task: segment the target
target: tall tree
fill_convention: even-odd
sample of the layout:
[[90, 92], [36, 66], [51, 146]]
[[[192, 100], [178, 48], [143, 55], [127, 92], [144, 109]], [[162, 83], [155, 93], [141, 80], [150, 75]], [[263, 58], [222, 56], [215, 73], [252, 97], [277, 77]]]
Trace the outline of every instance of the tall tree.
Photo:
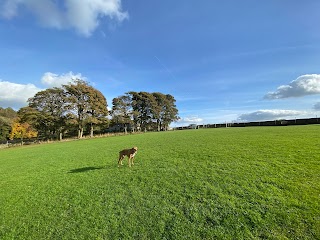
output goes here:
[[68, 101], [68, 107], [69, 111], [76, 116], [76, 118], [78, 129], [78, 138], [82, 138], [83, 135], [84, 121], [87, 116], [88, 104], [89, 97], [88, 94], [88, 86], [86, 82], [82, 80], [76, 80], [74, 84], [72, 83], [68, 85], [64, 85], [65, 90], [66, 90]]
[[127, 124], [129, 124], [133, 122], [132, 119], [132, 109], [131, 98], [129, 94], [125, 94], [127, 95], [120, 96], [113, 99], [112, 104], [112, 108], [111, 115], [112, 119], [111, 120], [113, 124], [124, 124], [125, 126], [125, 131], [127, 128]]
[[175, 100], [173, 96], [169, 94], [164, 94], [157, 92], [153, 94], [156, 100], [157, 104], [154, 109], [154, 117], [157, 123], [157, 129], [158, 131], [163, 130], [167, 130], [171, 122], [173, 122], [179, 119], [178, 115], [178, 111], [175, 104]]
[[128, 92], [131, 96], [132, 102], [132, 106], [134, 113], [134, 119], [137, 124], [141, 126], [142, 129], [151, 129], [152, 126], [154, 110], [156, 105], [156, 101], [154, 97], [151, 93], [145, 92]]
[[107, 120], [108, 111], [107, 106], [107, 101], [103, 94], [99, 91], [98, 90], [93, 88], [94, 87], [87, 86], [89, 87], [89, 91], [88, 93], [89, 97], [88, 102], [88, 108], [87, 112], [89, 116], [88, 118], [88, 122], [90, 126], [90, 136], [93, 137], [94, 131], [94, 125], [99, 125], [97, 124], [105, 123]]
[[[52, 88], [36, 93], [34, 97], [33, 97], [28, 100], [30, 108], [34, 109], [40, 113], [42, 113], [37, 115], [38, 119], [37, 118], [38, 125], [44, 132], [47, 138], [51, 135], [56, 136], [60, 140], [62, 139], [62, 135], [66, 124], [66, 96], [65, 91], [61, 88]], [[28, 112], [28, 116], [30, 117], [31, 109], [24, 109]], [[35, 112], [33, 112], [33, 116], [35, 116]]]
[[87, 122], [91, 125], [91, 135], [93, 135], [93, 125], [99, 121], [99, 118], [103, 118], [107, 116], [108, 112], [107, 107], [107, 102], [105, 98], [99, 91], [92, 87], [88, 85], [86, 81], [79, 79], [68, 85], [63, 86], [66, 91], [66, 94], [68, 102], [68, 107], [69, 111], [76, 116], [77, 123], [78, 127], [78, 138], [83, 138], [84, 127]]
[[163, 117], [165, 109], [166, 99], [165, 95], [161, 93], [157, 92], [153, 93], [152, 93], [155, 99], [157, 104], [154, 107], [154, 111], [153, 109], [154, 114], [153, 116], [156, 121], [157, 131], [160, 131], [162, 128]]
[[178, 110], [175, 103], [176, 101], [172, 95], [168, 94], [166, 96], [165, 94], [165, 99], [166, 99], [161, 116], [161, 121], [165, 131], [166, 130], [167, 130], [170, 124], [180, 119], [178, 115]]

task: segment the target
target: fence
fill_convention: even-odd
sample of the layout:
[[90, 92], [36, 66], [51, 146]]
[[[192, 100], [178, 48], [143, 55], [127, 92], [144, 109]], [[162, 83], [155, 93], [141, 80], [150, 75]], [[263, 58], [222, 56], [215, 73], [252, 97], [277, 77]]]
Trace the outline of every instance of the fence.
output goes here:
[[[307, 119], [300, 119], [280, 120], [267, 121], [249, 122], [234, 122], [230, 123], [226, 122], [227, 123], [211, 124], [207, 124], [197, 125], [197, 128], [216, 128], [235, 127], [239, 127], [260, 126], [279, 126], [298, 125], [319, 124], [320, 124], [320, 119], [318, 118], [309, 118]], [[189, 125], [184, 127], [178, 127], [174, 129], [177, 130], [191, 129]]]
[[[75, 137], [71, 138], [66, 138], [60, 141], [59, 140], [47, 139], [32, 138], [30, 139], [23, 139], [23, 141], [20, 139], [6, 140], [0, 141], [0, 149], [11, 147], [26, 145], [41, 144], [47, 143], [62, 142], [72, 141], [79, 140], [89, 139], [91, 137], [89, 136], [83, 136], [83, 138], [79, 139]], [[120, 132], [118, 133], [112, 133], [98, 134], [93, 137], [93, 138], [110, 137], [117, 136], [121, 136], [133, 134], [142, 134], [145, 132], [140, 132], [128, 133]]]

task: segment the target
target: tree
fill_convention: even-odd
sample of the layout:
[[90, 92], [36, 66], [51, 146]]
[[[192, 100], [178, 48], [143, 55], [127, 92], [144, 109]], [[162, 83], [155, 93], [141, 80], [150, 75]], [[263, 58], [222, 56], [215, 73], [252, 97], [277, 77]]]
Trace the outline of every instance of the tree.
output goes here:
[[125, 126], [125, 132], [127, 128], [127, 124], [129, 124], [133, 122], [132, 119], [132, 108], [131, 99], [129, 95], [127, 93], [126, 95], [120, 96], [116, 98], [113, 99], [112, 103], [113, 105], [111, 113], [112, 119], [113, 120], [111, 120], [113, 124], [124, 124]]
[[93, 134], [93, 125], [97, 123], [107, 116], [108, 112], [107, 107], [107, 102], [104, 96], [99, 91], [92, 87], [88, 85], [86, 81], [79, 79], [68, 85], [63, 85], [66, 92], [67, 102], [68, 102], [67, 107], [71, 114], [74, 114], [77, 122], [78, 130], [78, 138], [82, 138], [85, 124], [89, 123], [91, 127], [91, 137]]
[[69, 111], [76, 116], [77, 125], [78, 127], [78, 138], [82, 138], [83, 134], [84, 122], [86, 116], [88, 101], [89, 96], [88, 95], [88, 89], [86, 81], [78, 80], [74, 84], [64, 85], [64, 86], [68, 100], [68, 107]]
[[129, 92], [129, 93], [132, 97], [131, 96], [132, 102], [132, 107], [134, 115], [134, 120], [138, 126], [139, 125], [142, 129], [151, 129], [152, 126], [154, 110], [156, 105], [156, 101], [153, 95], [147, 92]]
[[180, 119], [178, 115], [178, 110], [175, 104], [176, 101], [172, 95], [168, 94], [164, 96], [166, 100], [164, 103], [163, 110], [161, 116], [161, 122], [164, 129], [166, 131], [171, 123]]
[[[31, 117], [31, 114], [38, 119], [34, 121], [37, 122], [36, 126], [43, 132], [46, 138], [49, 138], [52, 134], [52, 136], [56, 136], [57, 139], [62, 140], [63, 131], [65, 130], [66, 120], [66, 95], [64, 90], [60, 88], [51, 88], [39, 92], [33, 97], [28, 100], [30, 109], [22, 109], [29, 114], [24, 114], [24, 117]], [[36, 114], [35, 110], [36, 111], [41, 114]]]
[[27, 106], [28, 107], [23, 107], [18, 110], [17, 114], [20, 119], [20, 122], [24, 123], [26, 122], [30, 124], [31, 125], [36, 128], [37, 126], [37, 121], [39, 117], [40, 113], [41, 114], [37, 109]]
[[23, 144], [23, 139], [28, 138], [37, 137], [37, 132], [27, 123], [22, 123], [18, 122], [21, 120], [18, 118], [12, 123], [12, 127], [9, 139], [21, 139], [21, 144]]
[[107, 103], [106, 99], [101, 92], [97, 90], [92, 87], [88, 86], [89, 87], [89, 91], [88, 93], [89, 97], [88, 102], [88, 108], [87, 112], [89, 116], [88, 118], [88, 122], [90, 125], [90, 136], [93, 137], [94, 129], [94, 125], [100, 124], [101, 123], [105, 123], [107, 119], [106, 117], [108, 114]]
[[3, 140], [7, 140], [9, 137], [10, 132], [11, 128], [11, 120], [8, 118], [7, 118], [0, 116], [0, 141]]
[[17, 113], [11, 108], [1, 108], [0, 106], [0, 141], [3, 140], [8, 140], [10, 133], [11, 129], [11, 125], [14, 119], [17, 117]]
[[166, 98], [164, 94], [157, 92], [155, 93], [153, 93], [153, 95], [155, 98], [157, 104], [156, 105], [154, 108], [153, 113], [154, 111], [154, 117], [156, 121], [157, 131], [160, 131], [162, 128], [163, 117], [165, 110]]

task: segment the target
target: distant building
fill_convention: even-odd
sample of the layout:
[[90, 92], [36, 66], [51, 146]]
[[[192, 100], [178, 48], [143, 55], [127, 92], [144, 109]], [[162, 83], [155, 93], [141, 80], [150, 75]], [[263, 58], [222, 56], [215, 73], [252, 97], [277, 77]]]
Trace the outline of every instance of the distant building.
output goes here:
[[196, 124], [191, 124], [187, 127], [190, 129], [199, 129], [199, 126]]

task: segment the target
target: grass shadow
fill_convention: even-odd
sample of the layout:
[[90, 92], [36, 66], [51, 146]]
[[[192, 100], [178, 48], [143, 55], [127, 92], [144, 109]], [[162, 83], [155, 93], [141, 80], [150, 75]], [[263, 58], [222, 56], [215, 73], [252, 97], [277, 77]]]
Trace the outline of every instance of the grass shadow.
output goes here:
[[70, 170], [68, 173], [79, 173], [91, 171], [104, 169], [103, 168], [105, 167], [82, 167], [84, 168], [79, 168]]

